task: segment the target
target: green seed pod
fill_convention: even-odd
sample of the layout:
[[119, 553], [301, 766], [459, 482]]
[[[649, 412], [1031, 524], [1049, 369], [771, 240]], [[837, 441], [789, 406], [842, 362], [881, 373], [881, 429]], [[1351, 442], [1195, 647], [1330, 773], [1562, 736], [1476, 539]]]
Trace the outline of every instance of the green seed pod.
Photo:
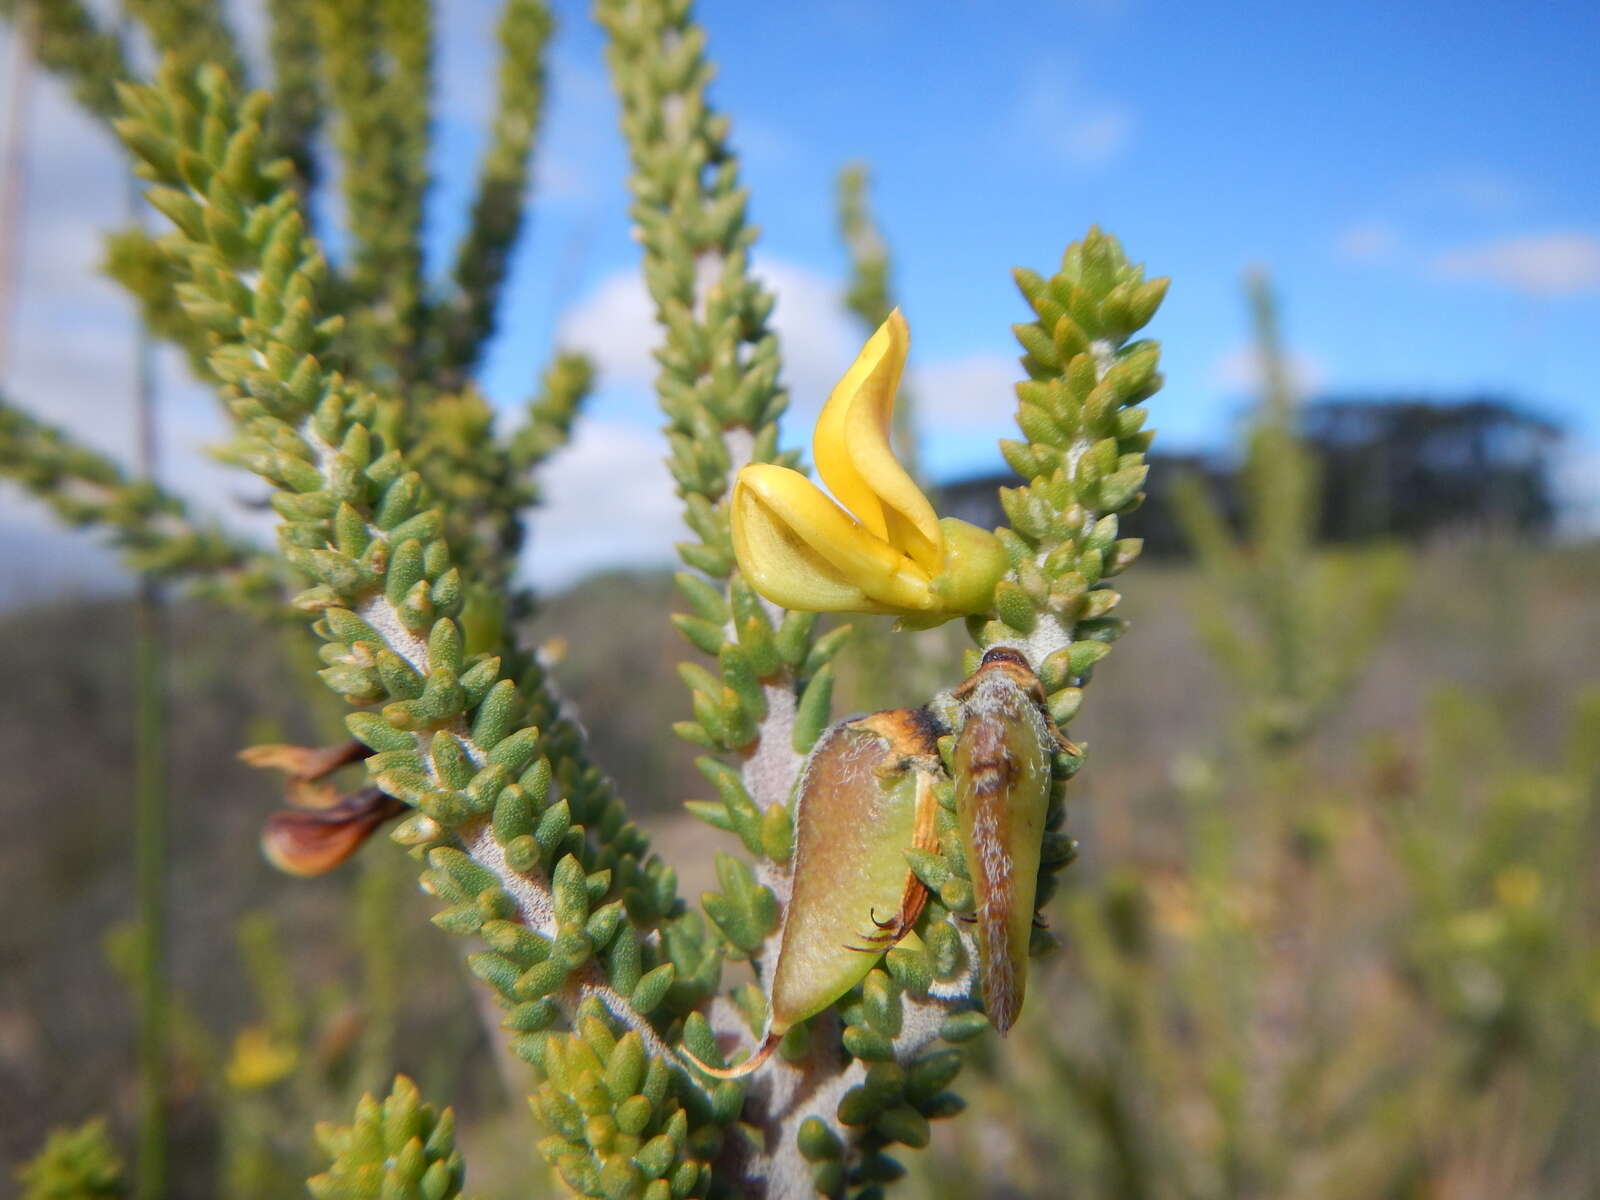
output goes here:
[[776, 1034], [826, 1007], [865, 976], [879, 956], [914, 924], [926, 900], [927, 890], [910, 870], [903, 851], [911, 847], [927, 850], [935, 845], [933, 786], [940, 772], [933, 725], [921, 710], [892, 710], [840, 724], [820, 741], [803, 774], [796, 816], [795, 877], [771, 994]]
[[795, 818], [794, 878], [770, 992], [771, 1022], [758, 1054], [730, 1070], [710, 1073], [733, 1077], [754, 1071], [791, 1027], [826, 1008], [862, 979], [888, 950], [916, 923], [928, 896], [927, 888], [910, 869], [904, 852], [909, 848], [931, 850], [937, 846], [935, 785], [943, 775], [936, 742], [938, 727], [926, 710], [889, 710], [834, 725], [817, 743], [802, 774]]

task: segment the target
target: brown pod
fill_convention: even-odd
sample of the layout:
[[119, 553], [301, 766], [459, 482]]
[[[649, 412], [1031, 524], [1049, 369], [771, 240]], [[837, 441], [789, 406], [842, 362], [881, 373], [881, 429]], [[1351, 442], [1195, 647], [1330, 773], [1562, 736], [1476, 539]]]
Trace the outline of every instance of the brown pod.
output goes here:
[[386, 821], [408, 810], [408, 805], [370, 786], [345, 796], [336, 804], [327, 808], [281, 810], [268, 817], [261, 835], [262, 852], [272, 864], [287, 873], [302, 876], [314, 876], [327, 873], [343, 863]]

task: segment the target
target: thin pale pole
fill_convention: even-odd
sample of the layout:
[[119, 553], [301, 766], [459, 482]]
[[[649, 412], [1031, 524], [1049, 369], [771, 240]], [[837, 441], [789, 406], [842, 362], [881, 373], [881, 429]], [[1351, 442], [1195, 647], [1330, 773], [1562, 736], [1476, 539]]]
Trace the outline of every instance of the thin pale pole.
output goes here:
[[[135, 690], [136, 748], [136, 865], [139, 919], [141, 928], [139, 1063], [141, 1084], [138, 1189], [139, 1200], [158, 1200], [166, 1194], [166, 1177], [169, 1019], [167, 865], [167, 701], [165, 671], [166, 621], [164, 592], [158, 580], [148, 573], [140, 576], [136, 603]], [[140, 464], [143, 477], [154, 478], [156, 440], [154, 385], [149, 338], [140, 327], [136, 401], [139, 418]]]
[[35, 13], [31, 2], [24, 0], [18, 7], [13, 25], [13, 59], [6, 99], [5, 154], [3, 175], [0, 179], [0, 383], [6, 382], [10, 369], [10, 348], [16, 309], [20, 263], [20, 234], [26, 190], [28, 112], [31, 93]]
[[[136, 887], [140, 929], [138, 1058], [140, 1083], [140, 1110], [136, 1189], [137, 1200], [161, 1200], [167, 1194], [170, 1019], [168, 864], [168, 704], [166, 670], [167, 625], [165, 592], [159, 580], [147, 571], [139, 576], [135, 621], [135, 711], [136, 733], [135, 798]], [[134, 408], [139, 476], [154, 483], [160, 472], [159, 412], [154, 344], [146, 325], [136, 322]], [[125, 207], [131, 224], [143, 223], [142, 198], [138, 180], [129, 172]]]

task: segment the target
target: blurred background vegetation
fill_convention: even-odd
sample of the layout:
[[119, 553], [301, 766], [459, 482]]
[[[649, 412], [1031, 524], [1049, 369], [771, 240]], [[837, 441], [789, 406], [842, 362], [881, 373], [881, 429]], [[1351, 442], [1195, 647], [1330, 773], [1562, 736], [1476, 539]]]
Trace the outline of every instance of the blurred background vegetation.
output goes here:
[[[1246, 717], [1261, 695], [1212, 651], [1198, 623], [1219, 598], [1204, 571], [1187, 561], [1146, 564], [1124, 603], [1134, 629], [1076, 731], [1095, 748], [1095, 766], [1075, 782], [1071, 826], [1083, 849], [1047, 915], [1062, 941], [1010, 1040], [981, 1043], [985, 1072], [969, 1072], [967, 1117], [941, 1125], [907, 1189], [930, 1196], [1593, 1196], [1600, 1177], [1593, 1130], [1600, 1094], [1600, 821], [1596, 820], [1600, 762], [1600, 547], [1539, 545], [1507, 529], [1466, 522], [1408, 550], [1405, 584], [1358, 680], [1288, 746], [1262, 736]], [[289, 881], [260, 861], [255, 836], [277, 790], [232, 755], [250, 741], [307, 737], [304, 698], [277, 645], [234, 616], [187, 604], [173, 612], [173, 963], [180, 1004], [173, 1195], [247, 1197], [293, 1195], [313, 1161], [309, 1123], [348, 1112], [348, 1094], [400, 1068], [460, 1109], [474, 1194], [510, 1197], [532, 1154], [518, 1093], [508, 1091], [453, 945], [431, 926], [397, 847], [375, 843], [343, 874]], [[125, 1137], [135, 1094], [132, 1002], [117, 973], [116, 934], [129, 917], [130, 611], [126, 601], [64, 599], [0, 618], [0, 659], [8, 676], [37, 682], [0, 696], [0, 752], [15, 768], [3, 793], [6, 888], [81, 933], [75, 943], [26, 918], [0, 925], [0, 1148], [12, 1167], [35, 1153], [49, 1128], [104, 1111]], [[631, 795], [687, 798], [699, 793], [689, 754], [643, 714], [678, 704], [665, 575], [607, 574], [548, 599], [534, 627], [565, 645], [556, 674], [590, 719], [596, 756]], [[671, 806], [644, 815], [661, 850], [681, 867], [690, 896], [709, 886], [712, 841]], [[358, 955], [346, 930], [371, 902], [391, 905], [392, 948]], [[911, 699], [880, 679], [844, 678], [842, 707]], [[375, 1029], [391, 1060], [375, 1069], [361, 1057]], [[72, 731], [71, 715], [92, 721], [89, 751]], [[78, 646], [63, 670], [51, 647]]]

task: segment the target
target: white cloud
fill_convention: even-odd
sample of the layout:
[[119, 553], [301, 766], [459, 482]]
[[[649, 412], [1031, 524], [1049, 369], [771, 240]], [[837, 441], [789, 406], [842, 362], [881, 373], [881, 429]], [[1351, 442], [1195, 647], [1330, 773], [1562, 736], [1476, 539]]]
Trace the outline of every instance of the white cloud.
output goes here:
[[[842, 308], [843, 284], [808, 268], [779, 260], [756, 260], [752, 271], [777, 298], [773, 319], [780, 338], [786, 379], [797, 414], [806, 414], [803, 427], [808, 428], [836, 381], [853, 360], [865, 339], [856, 321]], [[799, 415], [790, 419], [792, 426], [802, 421]]]
[[[1218, 357], [1209, 369], [1208, 376], [1216, 390], [1230, 394], [1260, 395], [1264, 380], [1263, 362], [1258, 348], [1252, 344], [1239, 346]], [[1287, 353], [1287, 368], [1291, 387], [1301, 396], [1314, 395], [1326, 385], [1328, 374], [1323, 363], [1308, 353], [1289, 349]]]
[[1434, 271], [1446, 278], [1497, 283], [1532, 296], [1551, 297], [1600, 291], [1600, 235], [1574, 231], [1555, 231], [1505, 238], [1440, 254], [1434, 261]]
[[770, 167], [782, 167], [793, 168], [804, 163], [806, 157], [804, 147], [791, 130], [751, 114], [739, 116], [733, 127], [732, 140], [745, 160], [753, 164], [758, 163]]
[[546, 504], [534, 515], [524, 567], [531, 579], [542, 588], [560, 587], [597, 568], [622, 565], [665, 564], [673, 560], [672, 544], [687, 537], [671, 478], [663, 461], [665, 446], [660, 436], [634, 425], [617, 421], [581, 420], [571, 443], [552, 457], [539, 476]]
[[1523, 205], [1527, 197], [1527, 190], [1522, 184], [1500, 171], [1480, 166], [1460, 166], [1430, 172], [1416, 177], [1404, 191], [1413, 200], [1428, 206], [1441, 206], [1478, 217], [1504, 217]]
[[649, 386], [657, 370], [651, 351], [657, 337], [651, 300], [637, 271], [620, 271], [604, 278], [562, 316], [557, 333], [557, 343], [588, 354], [599, 371], [602, 385]]
[[[781, 338], [791, 405], [782, 420], [786, 445], [808, 447], [810, 432], [830, 390], [857, 353], [863, 340], [861, 328], [841, 307], [838, 283], [808, 269], [781, 261], [765, 260], [756, 263], [755, 271], [779, 296], [773, 319]], [[990, 445], [995, 437], [1013, 435], [1014, 383], [1023, 376], [1015, 358], [998, 353], [923, 360], [914, 335], [907, 381], [924, 447], [931, 459], [952, 460], [969, 458], [952, 441]], [[558, 340], [590, 353], [598, 361], [604, 384], [647, 395], [657, 370], [650, 352], [659, 339], [649, 298], [636, 272], [624, 270], [603, 280], [563, 319]], [[657, 458], [665, 452], [657, 434], [649, 437]]]
[[[854, 356], [861, 340], [851, 318], [842, 310], [840, 284], [810, 269], [778, 259], [757, 259], [752, 270], [778, 298], [772, 319], [782, 345], [786, 380], [797, 414], [815, 414], [833, 383]], [[588, 354], [597, 362], [604, 384], [641, 389], [651, 387], [658, 369], [651, 352], [660, 339], [652, 304], [639, 271], [630, 269], [607, 276], [561, 319], [558, 341]], [[790, 424], [800, 424], [799, 415]]]
[[1106, 105], [1086, 111], [1078, 121], [1066, 125], [1059, 130], [1060, 145], [1067, 157], [1085, 166], [1096, 166], [1104, 164], [1120, 152], [1131, 135], [1134, 123], [1131, 111], [1120, 105]]
[[[598, 567], [672, 562], [672, 544], [685, 538], [680, 505], [664, 462], [667, 445], [657, 430], [643, 424], [610, 420], [580, 423], [575, 439], [543, 472], [542, 485], [548, 506], [535, 515], [529, 562], [530, 577], [543, 588], [561, 586]], [[792, 443], [805, 438], [830, 389], [859, 348], [860, 333], [841, 306], [839, 284], [810, 269], [779, 260], [757, 260], [753, 271], [778, 297], [772, 320], [781, 342], [785, 365], [784, 380], [794, 400], [783, 426]], [[661, 340], [652, 304], [638, 270], [622, 270], [603, 279], [562, 318], [557, 341], [594, 357], [604, 388], [646, 396], [658, 372], [651, 351]]]
[[960, 431], [963, 435], [1016, 436], [1011, 424], [1016, 404], [1014, 384], [1025, 376], [1016, 358], [1001, 355], [981, 354], [914, 365], [909, 376], [918, 424], [924, 430]]
[[575, 160], [558, 155], [547, 155], [536, 165], [531, 195], [532, 202], [537, 204], [540, 200], [559, 202], [592, 201], [594, 189], [591, 178]]
[[1372, 263], [1390, 259], [1400, 248], [1403, 240], [1399, 232], [1393, 225], [1382, 222], [1367, 222], [1349, 226], [1339, 234], [1335, 243], [1335, 251], [1340, 258], [1351, 262]]
[[434, 18], [437, 41], [434, 59], [436, 115], [441, 119], [461, 122], [470, 128], [484, 128], [493, 109], [498, 86], [497, 6], [476, 0], [456, 0], [450, 6], [438, 9]]
[[1125, 103], [1096, 93], [1076, 79], [1071, 69], [1061, 69], [1035, 74], [1024, 86], [1017, 108], [1018, 133], [1027, 148], [1044, 148], [1075, 168], [1090, 169], [1105, 166], [1125, 150], [1135, 128], [1135, 114]]

